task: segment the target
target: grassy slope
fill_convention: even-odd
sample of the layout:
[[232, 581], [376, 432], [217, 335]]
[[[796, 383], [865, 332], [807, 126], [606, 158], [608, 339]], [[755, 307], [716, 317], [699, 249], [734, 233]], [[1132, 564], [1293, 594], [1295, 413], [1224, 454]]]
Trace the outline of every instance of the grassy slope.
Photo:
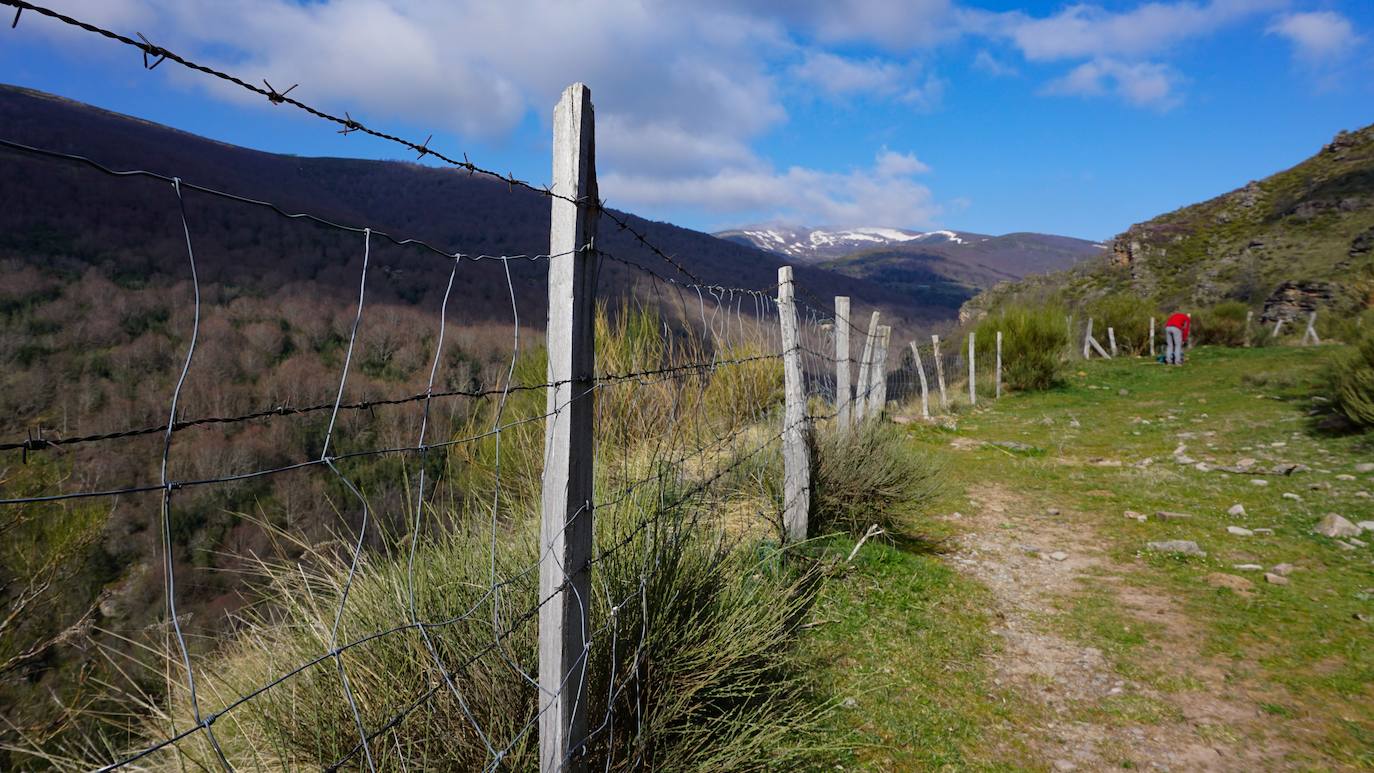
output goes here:
[[1348, 147], [1323, 151], [1295, 166], [1244, 188], [1170, 212], [1136, 225], [1116, 238], [1116, 248], [1132, 250], [1134, 265], [1117, 265], [1111, 254], [1085, 267], [998, 287], [973, 300], [969, 306], [984, 310], [1012, 297], [1036, 297], [1058, 288], [1073, 300], [1127, 288], [1167, 305], [1210, 304], [1229, 297], [1258, 303], [1283, 281], [1334, 280], [1343, 294], [1336, 303], [1344, 308], [1366, 300], [1374, 264], [1374, 253], [1350, 254], [1354, 238], [1374, 228], [1374, 126], [1351, 134]]
[[[1174, 599], [1200, 633], [1197, 653], [1174, 652], [1159, 626], [1134, 624], [1115, 603], [1108, 583], [1085, 583], [1046, 614], [1043, 624], [1103, 651], [1116, 672], [1168, 694], [1196, 688], [1174, 659], [1194, 657], [1220, 662], [1227, 682], [1251, 698], [1299, 767], [1374, 765], [1374, 628], [1353, 615], [1374, 615], [1374, 597], [1360, 594], [1374, 585], [1374, 547], [1348, 552], [1310, 530], [1320, 515], [1334, 510], [1353, 520], [1374, 519], [1374, 501], [1355, 494], [1374, 487], [1374, 478], [1336, 479], [1374, 456], [1369, 440], [1311, 433], [1304, 410], [1305, 383], [1333, 349], [1201, 350], [1184, 369], [1165, 369], [1137, 359], [1085, 364], [1067, 387], [1049, 393], [1013, 396], [960, 420], [957, 432], [912, 424], [912, 443], [933, 454], [953, 458], [950, 492], [932, 507], [940, 512], [969, 507], [969, 489], [990, 479], [1017, 491], [1027, 506], [1061, 507], [1102, 545], [1124, 584]], [[814, 642], [827, 679], [856, 702], [838, 719], [858, 749], [856, 763], [875, 769], [1044, 767], [1019, 748], [1036, 721], [1035, 708], [991, 683], [985, 660], [995, 648], [982, 602], [987, 592], [930, 553], [874, 544], [862, 552], [852, 580], [829, 588]], [[1248, 478], [1176, 465], [1170, 457], [1180, 441], [1196, 459], [1231, 465], [1241, 458], [1309, 464], [1314, 470], [1255, 487]], [[1092, 720], [1142, 726], [1171, 720], [1168, 705], [1116, 703], [1095, 708]], [[1210, 555], [1205, 559], [1181, 559], [1140, 552], [1148, 540], [1195, 539]], [[1257, 574], [1237, 572], [1232, 565], [1253, 562], [1267, 566], [1289, 561], [1298, 567], [1289, 586], [1266, 585]], [[1045, 453], [1013, 454], [991, 447], [957, 453], [949, 446], [954, 437], [1027, 443]], [[1207, 576], [1217, 572], [1245, 575], [1257, 584], [1249, 596], [1209, 586]], [[1141, 523], [1121, 517], [1125, 509], [1150, 513], [1163, 509], [1192, 513], [1191, 521]], [[1274, 536], [1233, 537], [1224, 530], [1230, 524], [1274, 528]], [[1244, 503], [1250, 517], [1232, 520], [1225, 512], [1233, 503]], [[1100, 467], [1088, 462], [1098, 457], [1125, 462], [1124, 467]], [[1145, 469], [1131, 466], [1147, 457], [1156, 461]]]

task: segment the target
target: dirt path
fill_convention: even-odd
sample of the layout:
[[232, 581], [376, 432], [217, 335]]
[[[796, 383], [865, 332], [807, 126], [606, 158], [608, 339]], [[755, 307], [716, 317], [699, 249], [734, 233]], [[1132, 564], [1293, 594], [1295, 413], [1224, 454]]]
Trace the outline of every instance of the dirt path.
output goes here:
[[[993, 666], [997, 685], [1015, 691], [1031, 704], [1035, 726], [1014, 731], [1056, 771], [1113, 769], [1250, 771], [1283, 768], [1283, 741], [1271, 738], [1256, 700], [1227, 680], [1225, 667], [1200, 655], [1200, 635], [1175, 601], [1161, 592], [1123, 581], [1129, 568], [1113, 567], [1094, 539], [1093, 524], [1108, 514], [1065, 511], [1052, 516], [1007, 488], [984, 485], [969, 492], [974, 509], [958, 518], [965, 534], [953, 559], [958, 567], [990, 588], [996, 599], [995, 632], [1005, 643]], [[1139, 672], [1112, 664], [1104, 653], [1058, 632], [1059, 605], [1088, 589], [1108, 594], [1118, 614], [1150, 629], [1149, 644], [1135, 652], [1149, 653]], [[1146, 674], [1169, 674], [1171, 687], [1160, 690], [1160, 680]]]

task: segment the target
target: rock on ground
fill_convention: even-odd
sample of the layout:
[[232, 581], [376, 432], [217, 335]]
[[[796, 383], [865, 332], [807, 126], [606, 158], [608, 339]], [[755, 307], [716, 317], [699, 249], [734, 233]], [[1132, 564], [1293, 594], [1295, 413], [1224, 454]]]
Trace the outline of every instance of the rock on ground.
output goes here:
[[1147, 549], [1155, 552], [1176, 553], [1200, 557], [1206, 557], [1207, 553], [1201, 549], [1195, 541], [1187, 540], [1168, 540], [1164, 541], [1156, 541], [1147, 543]]
[[1314, 529], [1314, 533], [1333, 538], [1342, 538], [1357, 537], [1363, 532], [1362, 528], [1336, 513], [1328, 513], [1318, 522]]

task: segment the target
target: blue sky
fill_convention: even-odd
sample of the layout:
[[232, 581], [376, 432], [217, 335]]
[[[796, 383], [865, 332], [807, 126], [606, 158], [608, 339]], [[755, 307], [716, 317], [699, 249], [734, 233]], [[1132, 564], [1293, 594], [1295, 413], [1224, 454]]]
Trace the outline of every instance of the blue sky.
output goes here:
[[[418, 141], [433, 133], [432, 146], [538, 183], [548, 179], [548, 116], [562, 86], [580, 79], [592, 88], [598, 116], [598, 160], [602, 194], [613, 206], [707, 231], [760, 222], [960, 229], [990, 233], [1031, 230], [1105, 239], [1140, 220], [1221, 193], [1290, 165], [1316, 152], [1337, 130], [1374, 123], [1374, 3], [1367, 0], [1107, 0], [1091, 3], [925, 0], [695, 0], [510, 0], [48, 0], [49, 7], [131, 35], [138, 30], [160, 45], [253, 80], [265, 78], [302, 100]], [[233, 143], [278, 153], [407, 159], [400, 148], [363, 136], [340, 137], [326, 124], [167, 63], [145, 73], [138, 52], [27, 13], [16, 30], [0, 30], [0, 81], [40, 89]]]

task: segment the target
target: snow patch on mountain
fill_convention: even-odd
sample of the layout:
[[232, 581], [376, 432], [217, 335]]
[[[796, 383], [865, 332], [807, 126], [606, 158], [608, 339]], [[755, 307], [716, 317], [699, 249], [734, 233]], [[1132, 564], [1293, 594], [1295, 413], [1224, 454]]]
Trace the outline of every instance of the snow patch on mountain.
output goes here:
[[957, 244], [961, 245], [984, 240], [973, 235], [947, 230], [925, 232], [886, 227], [861, 227], [838, 229], [830, 229], [778, 226], [755, 226], [742, 229], [717, 233], [718, 237], [747, 243], [758, 248], [801, 259], [822, 260], [884, 245], [911, 242], [923, 242]]

